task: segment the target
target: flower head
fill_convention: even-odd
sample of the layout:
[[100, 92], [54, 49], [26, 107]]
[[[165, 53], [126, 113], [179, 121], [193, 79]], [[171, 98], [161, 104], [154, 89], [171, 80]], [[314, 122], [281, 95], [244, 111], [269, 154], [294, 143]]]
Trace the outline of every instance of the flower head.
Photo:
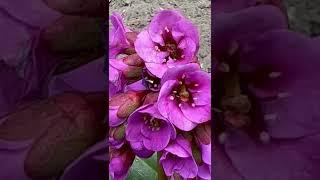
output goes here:
[[176, 173], [184, 178], [192, 178], [196, 177], [198, 172], [198, 168], [196, 163], [192, 155], [192, 152], [190, 142], [182, 136], [180, 134], [175, 140], [166, 147], [161, 157], [159, 163], [163, 166], [165, 174], [168, 176], [172, 176]]
[[141, 107], [134, 112], [128, 119], [128, 123], [126, 131], [126, 139], [131, 142], [142, 142], [145, 148], [152, 151], [160, 151], [164, 149], [168, 144], [170, 140], [175, 138], [176, 134], [175, 130], [172, 124], [163, 117], [162, 117], [153, 104], [149, 104]]
[[197, 64], [194, 63], [174, 68], [169, 69], [162, 79], [162, 86], [159, 94], [158, 101], [158, 108], [162, 116], [166, 117], [173, 124], [180, 129], [186, 131], [192, 130], [196, 125], [210, 120], [211, 116], [211, 103], [210, 105], [211, 97], [210, 84], [211, 78], [209, 74], [201, 70]]
[[156, 76], [161, 78], [165, 72], [168, 68], [183, 64], [187, 64], [193, 62], [199, 47], [199, 38], [198, 31], [191, 22], [183, 17], [179, 12], [171, 10], [163, 10], [156, 15], [152, 20], [148, 28], [140, 33], [139, 34], [135, 43], [135, 47], [136, 51], [141, 58], [146, 62], [146, 66], [149, 71]]

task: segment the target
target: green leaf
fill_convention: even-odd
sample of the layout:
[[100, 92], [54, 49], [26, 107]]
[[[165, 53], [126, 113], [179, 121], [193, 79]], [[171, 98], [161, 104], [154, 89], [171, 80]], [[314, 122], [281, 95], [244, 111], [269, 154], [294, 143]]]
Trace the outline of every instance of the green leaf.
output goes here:
[[136, 157], [133, 164], [130, 169], [127, 177], [126, 180], [138, 180], [142, 179], [153, 180], [157, 180], [158, 175], [157, 172], [157, 155], [156, 152], [153, 156], [147, 159], [143, 159], [138, 157]]

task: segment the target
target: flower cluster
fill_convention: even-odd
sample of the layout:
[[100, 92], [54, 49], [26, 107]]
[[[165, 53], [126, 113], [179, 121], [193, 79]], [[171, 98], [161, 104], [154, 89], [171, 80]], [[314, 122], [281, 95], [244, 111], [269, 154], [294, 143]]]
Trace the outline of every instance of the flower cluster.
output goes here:
[[162, 10], [154, 16], [149, 25], [139, 33], [125, 27], [121, 16], [115, 12], [110, 18], [113, 26], [109, 35], [109, 147], [110, 157], [109, 169], [112, 179], [124, 179], [135, 157], [147, 158], [156, 153], [159, 157], [159, 164], [166, 176], [173, 178], [188, 178], [211, 179], [211, 127], [210, 123], [211, 117], [211, 75], [200, 68], [197, 57], [199, 46], [199, 34], [195, 26], [179, 12], [174, 10]]

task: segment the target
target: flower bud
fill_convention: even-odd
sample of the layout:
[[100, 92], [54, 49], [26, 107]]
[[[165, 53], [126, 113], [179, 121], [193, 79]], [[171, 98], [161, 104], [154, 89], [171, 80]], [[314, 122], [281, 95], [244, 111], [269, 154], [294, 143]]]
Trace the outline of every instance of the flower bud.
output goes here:
[[127, 55], [132, 55], [136, 53], [135, 49], [133, 47], [129, 47], [125, 49], [124, 49], [123, 53]]
[[[59, 107], [53, 102], [49, 100], [45, 100], [41, 101], [35, 102], [25, 105], [21, 105], [17, 111], [10, 114], [0, 119], [1, 124], [0, 125], [0, 139], [4, 140], [13, 141], [22, 141], [37, 138], [46, 131], [51, 124], [56, 121], [63, 116], [63, 113]], [[28, 121], [25, 120], [28, 119]]]
[[118, 149], [119, 148], [123, 145], [125, 136], [125, 125], [123, 124], [117, 127], [110, 127], [109, 134], [109, 141], [110, 145]]
[[141, 79], [142, 67], [127, 66], [129, 67], [127, 68], [123, 71], [124, 76], [129, 82], [133, 81], [137, 81], [137, 80]]
[[[95, 114], [103, 112], [105, 102], [104, 101], [104, 95], [95, 93], [86, 95], [82, 94], [68, 93], [64, 93], [64, 94], [52, 97], [49, 102], [54, 103], [59, 110], [57, 114], [60, 115], [43, 116], [43, 121], [47, 121], [51, 118], [51, 124], [47, 128], [35, 141], [27, 155], [24, 164], [25, 171], [31, 178], [46, 178], [59, 175], [70, 163], [78, 157], [88, 148], [97, 142], [105, 138], [106, 134], [106, 129], [103, 123], [103, 114]], [[46, 114], [46, 111], [37, 111], [44, 115]]]
[[[125, 58], [123, 59], [109, 59], [109, 69], [111, 69], [113, 70], [113, 74], [121, 74], [123, 77], [126, 83], [134, 82], [142, 78], [142, 67], [130, 65], [128, 65], [125, 63], [131, 64], [137, 63], [133, 61], [135, 60], [125, 60], [129, 58]], [[112, 73], [111, 79], [114, 79]], [[110, 72], [108, 73], [110, 74]], [[109, 76], [110, 79], [110, 75]]]
[[143, 104], [143, 105], [156, 103], [158, 98], [159, 92], [152, 92], [148, 93], [145, 97]]
[[203, 160], [202, 162], [202, 155], [200, 150], [197, 145], [194, 144], [192, 147], [192, 153], [193, 157], [198, 165], [202, 164]]
[[109, 172], [112, 179], [124, 179], [126, 176], [130, 168], [133, 163], [135, 156], [134, 154], [126, 144], [125, 146], [124, 146], [120, 149], [116, 149], [110, 148], [109, 151], [110, 157], [109, 162], [110, 160], [109, 167]]
[[133, 54], [128, 56], [124, 58], [123, 57], [123, 62], [129, 66], [137, 66], [142, 67], [144, 65], [144, 61], [136, 54]]
[[113, 134], [114, 139], [119, 140], [123, 139], [125, 136], [125, 127], [126, 126], [122, 125], [116, 128], [111, 128], [112, 136]]
[[129, 115], [141, 105], [145, 95], [144, 91], [140, 92], [129, 91], [124, 93], [118, 94], [112, 97], [109, 101], [109, 122], [110, 126], [117, 126], [121, 124]]
[[125, 34], [127, 39], [131, 46], [134, 46], [134, 42], [136, 41], [138, 34], [138, 32], [126, 32]]

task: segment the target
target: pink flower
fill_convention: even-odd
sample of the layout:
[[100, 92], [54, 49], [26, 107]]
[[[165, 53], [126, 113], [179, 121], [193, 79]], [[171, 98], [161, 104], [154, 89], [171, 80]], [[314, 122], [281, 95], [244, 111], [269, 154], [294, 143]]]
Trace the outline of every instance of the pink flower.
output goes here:
[[210, 120], [211, 116], [211, 84], [210, 86], [211, 78], [209, 73], [202, 71], [198, 65], [194, 63], [186, 65], [175, 68], [170, 68], [166, 73], [162, 79], [162, 86], [159, 94], [158, 101], [158, 106], [159, 112], [173, 124], [178, 128], [185, 131], [189, 131], [196, 127], [198, 123], [199, 124]]
[[141, 58], [145, 61], [147, 69], [156, 76], [161, 78], [167, 69], [178, 65], [187, 64], [193, 62], [199, 47], [199, 37], [198, 32], [195, 26], [188, 20], [183, 17], [179, 12], [171, 10], [163, 10], [154, 17], [151, 22], [148, 28], [140, 33], [137, 38], [135, 42], [135, 47], [136, 51]]

